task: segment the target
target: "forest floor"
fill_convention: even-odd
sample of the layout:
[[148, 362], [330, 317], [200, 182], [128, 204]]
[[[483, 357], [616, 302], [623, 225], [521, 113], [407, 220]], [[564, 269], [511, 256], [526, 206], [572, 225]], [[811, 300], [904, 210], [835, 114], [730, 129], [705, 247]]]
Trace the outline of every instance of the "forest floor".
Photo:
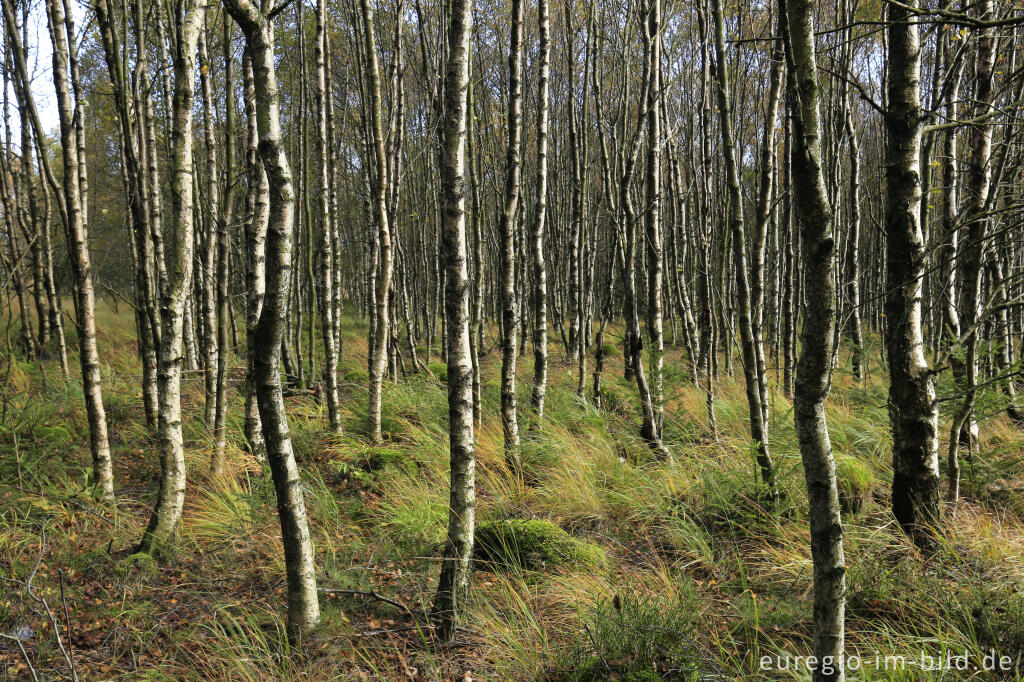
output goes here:
[[[789, 401], [772, 389], [770, 446], [779, 467], [783, 502], [772, 511], [759, 502], [742, 385], [723, 377], [715, 406], [721, 438], [709, 440], [703, 394], [692, 385], [680, 350], [668, 350], [665, 365], [665, 439], [675, 460], [657, 462], [639, 439], [636, 390], [622, 379], [621, 352], [609, 346], [604, 412], [575, 397], [576, 372], [553, 340], [547, 415], [540, 431], [523, 430], [524, 479], [511, 476], [504, 462], [498, 405], [500, 353], [491, 348], [483, 360], [483, 423], [477, 434], [478, 521], [541, 518], [602, 549], [607, 561], [597, 568], [573, 561], [528, 562], [529, 568], [479, 564], [464, 626], [451, 644], [434, 643], [422, 614], [434, 594], [448, 510], [447, 397], [442, 381], [422, 374], [385, 386], [385, 447], [372, 448], [365, 437], [365, 324], [345, 319], [343, 383], [344, 436], [325, 435], [325, 408], [309, 395], [286, 399], [319, 569], [324, 625], [295, 648], [284, 633], [284, 568], [273, 486], [241, 449], [243, 394], [231, 391], [228, 464], [224, 476], [210, 477], [211, 444], [202, 424], [202, 385], [194, 373], [187, 382], [184, 406], [189, 485], [176, 553], [161, 564], [132, 553], [154, 502], [159, 464], [155, 441], [144, 423], [131, 314], [102, 310], [100, 328], [105, 397], [115, 465], [118, 508], [99, 506], [83, 489], [89, 463], [87, 426], [80, 385], [62, 383], [56, 364], [8, 362], [0, 438], [0, 676], [18, 679], [69, 677], [69, 664], [55, 643], [58, 629], [81, 679], [477, 679], [506, 680], [801, 679], [806, 666], [792, 657], [810, 654], [812, 595], [806, 496]], [[1001, 415], [982, 423], [982, 452], [964, 472], [964, 499], [945, 516], [949, 531], [937, 556], [925, 560], [903, 539], [888, 510], [890, 463], [885, 377], [876, 344], [868, 349], [870, 381], [857, 387], [842, 358], [829, 402], [828, 419], [842, 490], [848, 571], [847, 646], [854, 680], [1016, 679], [1024, 654], [1024, 439]], [[529, 405], [531, 359], [521, 360], [519, 405]]]

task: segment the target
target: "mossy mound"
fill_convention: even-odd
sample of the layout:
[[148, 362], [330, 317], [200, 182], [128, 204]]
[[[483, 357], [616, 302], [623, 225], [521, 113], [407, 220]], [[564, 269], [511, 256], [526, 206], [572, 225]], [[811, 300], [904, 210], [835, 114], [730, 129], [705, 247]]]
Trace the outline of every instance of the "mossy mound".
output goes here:
[[850, 513], [859, 512], [870, 497], [875, 481], [873, 472], [870, 466], [854, 457], [847, 455], [836, 455], [836, 474], [840, 504], [843, 512]]
[[117, 574], [124, 579], [146, 576], [156, 575], [158, 571], [157, 563], [153, 556], [144, 552], [136, 552], [119, 561], [116, 565], [115, 569]]
[[343, 382], [357, 384], [364, 384], [368, 382], [368, 375], [366, 371], [356, 369], [358, 370], [350, 370], [343, 375]]
[[593, 569], [603, 568], [607, 563], [604, 550], [595, 544], [574, 538], [553, 523], [540, 520], [509, 519], [482, 523], [476, 528], [474, 557], [478, 560], [497, 566], [518, 567], [534, 570], [557, 566]]
[[447, 382], [448, 376], [448, 367], [446, 363], [440, 362], [433, 362], [428, 365], [429, 371], [439, 380], [443, 382]]

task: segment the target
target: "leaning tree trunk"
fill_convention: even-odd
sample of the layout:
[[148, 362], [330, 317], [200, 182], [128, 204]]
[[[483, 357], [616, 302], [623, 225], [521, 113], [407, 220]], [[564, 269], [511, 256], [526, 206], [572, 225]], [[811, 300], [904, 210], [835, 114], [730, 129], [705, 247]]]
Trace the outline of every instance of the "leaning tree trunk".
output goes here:
[[797, 365], [794, 415], [808, 495], [814, 590], [814, 654], [819, 662], [832, 660], [832, 673], [827, 675], [823, 664], [813, 671], [813, 680], [844, 681], [845, 559], [835, 466], [825, 415], [825, 404], [830, 388], [834, 334], [836, 326], [835, 279], [836, 253], [832, 209], [829, 205], [821, 166], [819, 102], [812, 0], [785, 0], [780, 3], [780, 20], [787, 43], [791, 97], [794, 102], [792, 163], [794, 207], [803, 244], [805, 281], [807, 290], [801, 349]]
[[254, 369], [259, 411], [268, 459], [275, 488], [284, 549], [288, 588], [288, 632], [295, 639], [316, 627], [320, 620], [313, 549], [309, 532], [299, 472], [294, 456], [283, 396], [280, 371], [282, 347], [287, 325], [287, 304], [292, 264], [291, 232], [295, 199], [289, 162], [285, 154], [280, 122], [279, 96], [276, 77], [272, 20], [247, 0], [226, 0], [225, 7], [239, 25], [246, 37], [246, 47], [254, 73], [254, 92], [260, 154], [269, 183], [269, 215], [265, 249], [266, 263], [266, 291], [261, 312], [253, 333]]
[[[890, 376], [889, 409], [893, 440], [893, 471], [892, 502], [894, 515], [901, 526], [920, 547], [927, 549], [933, 546], [932, 526], [939, 521], [938, 412], [933, 375], [925, 360], [922, 330], [922, 285], [927, 256], [919, 220], [921, 195], [920, 149], [921, 135], [920, 76], [920, 47], [917, 23], [912, 14], [917, 9], [917, 0], [910, 0], [906, 6], [889, 5], [887, 75], [888, 108], [884, 116], [887, 134], [885, 219], [886, 259], [885, 341]], [[808, 296], [814, 287], [807, 285], [805, 291]]]
[[451, 0], [450, 13], [441, 160], [443, 248], [446, 272], [445, 311], [447, 330], [449, 423], [451, 481], [447, 538], [433, 611], [442, 639], [451, 639], [470, 587], [475, 518], [475, 464], [472, 377], [469, 335], [469, 291], [465, 226], [465, 153], [470, 50], [471, 17], [469, 0]]

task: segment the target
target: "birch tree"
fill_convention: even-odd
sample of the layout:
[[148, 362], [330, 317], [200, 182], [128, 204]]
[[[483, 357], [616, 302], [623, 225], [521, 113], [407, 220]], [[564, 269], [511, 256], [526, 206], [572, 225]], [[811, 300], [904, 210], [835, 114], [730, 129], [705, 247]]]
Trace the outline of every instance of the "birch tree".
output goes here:
[[465, 158], [470, 51], [472, 24], [469, 0], [453, 0], [450, 6], [444, 92], [444, 116], [441, 130], [442, 236], [446, 270], [445, 315], [448, 332], [447, 339], [450, 468], [450, 494], [447, 534], [437, 591], [432, 610], [441, 638], [451, 639], [470, 589], [475, 520], [475, 457], [469, 317], [469, 294], [465, 218]]
[[[794, 416], [808, 496], [814, 588], [814, 618], [813, 651], [819, 663], [813, 674], [814, 680], [844, 681], [845, 560], [835, 465], [825, 413], [825, 404], [830, 390], [834, 333], [836, 325], [835, 288], [836, 251], [832, 208], [828, 202], [821, 162], [819, 93], [813, 4], [808, 0], [781, 0], [779, 7], [786, 42], [790, 90], [794, 104], [792, 164], [795, 214], [801, 237], [807, 295], [801, 338], [802, 343], [795, 378]], [[831, 661], [832, 674], [826, 674], [825, 660]]]
[[280, 121], [280, 109], [275, 60], [273, 18], [281, 9], [259, 9], [248, 0], [225, 0], [225, 8], [238, 24], [246, 38], [246, 48], [253, 72], [253, 90], [260, 155], [267, 178], [267, 230], [265, 246], [265, 294], [253, 336], [254, 375], [262, 432], [276, 495], [284, 548], [288, 590], [288, 630], [293, 639], [301, 636], [319, 625], [320, 615], [313, 551], [298, 468], [295, 461], [281, 385], [281, 356], [287, 321], [287, 305], [292, 264], [291, 226], [295, 199], [289, 162], [285, 153]]

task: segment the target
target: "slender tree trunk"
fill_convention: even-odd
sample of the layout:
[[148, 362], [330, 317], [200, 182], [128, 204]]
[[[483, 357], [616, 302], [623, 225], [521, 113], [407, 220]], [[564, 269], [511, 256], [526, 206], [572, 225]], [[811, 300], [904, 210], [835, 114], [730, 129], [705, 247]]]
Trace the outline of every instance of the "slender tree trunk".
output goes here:
[[246, 278], [247, 301], [246, 306], [247, 363], [244, 432], [249, 451], [259, 462], [266, 460], [266, 445], [264, 440], [258, 404], [258, 388], [255, 363], [255, 333], [262, 311], [266, 288], [266, 261], [265, 250], [269, 216], [269, 185], [262, 158], [258, 148], [259, 143], [254, 74], [250, 56], [247, 51], [243, 57], [244, 84], [247, 126], [247, 167], [248, 189], [246, 199], [246, 222], [245, 229], [247, 261]]
[[852, 371], [855, 380], [859, 382], [864, 379], [863, 364], [863, 338], [861, 318], [860, 269], [860, 174], [859, 147], [857, 134], [853, 121], [853, 113], [847, 103], [845, 126], [849, 147], [849, 192], [850, 210], [846, 254], [846, 284], [848, 304], [850, 308], [847, 326], [852, 346]]
[[[229, 369], [228, 364], [232, 354], [229, 345], [229, 333], [232, 322], [229, 281], [230, 271], [231, 241], [229, 226], [233, 221], [234, 209], [234, 182], [232, 177], [234, 161], [234, 97], [233, 66], [231, 38], [232, 34], [230, 22], [224, 20], [223, 31], [225, 66], [225, 147], [223, 168], [221, 212], [217, 217], [216, 229], [217, 233], [217, 346], [219, 354], [216, 381], [216, 408], [213, 433], [214, 441], [213, 471], [218, 473], [222, 466], [226, 445], [226, 423], [228, 407], [227, 378]], [[211, 188], [212, 194], [218, 190]]]
[[[67, 31], [63, 5], [57, 0], [47, 0], [48, 23], [53, 44], [53, 75], [60, 121], [62, 159], [64, 164], [63, 188], [57, 200], [63, 202], [62, 216], [69, 236], [70, 259], [76, 286], [79, 350], [86, 409], [90, 430], [90, 446], [93, 463], [92, 481], [100, 497], [110, 502], [114, 499], [113, 476], [105, 410], [103, 405], [99, 358], [96, 339], [95, 301], [86, 212], [85, 185], [80, 171], [85, 160], [79, 157], [78, 130], [82, 125], [80, 103], [73, 101], [69, 69], [74, 31]], [[42, 146], [45, 140], [31, 96], [29, 76], [25, 64], [25, 56], [9, 1], [3, 0], [8, 35], [25, 98], [29, 101], [28, 109], [33, 119], [33, 126], [37, 144]], [[51, 170], [47, 169], [48, 180], [56, 194], [58, 189]]]
[[451, 487], [447, 538], [433, 610], [440, 636], [445, 640], [452, 637], [470, 587], [475, 518], [475, 464], [471, 361], [469, 348], [468, 301], [469, 294], [465, 226], [465, 150], [471, 21], [470, 2], [466, 0], [451, 0], [442, 134], [442, 221], [444, 254], [446, 271], [445, 310], [447, 333], [450, 456], [451, 462]]
[[315, 55], [317, 80], [316, 98], [317, 118], [318, 187], [317, 198], [318, 216], [320, 221], [321, 249], [320, 279], [321, 303], [320, 309], [325, 359], [323, 375], [330, 430], [335, 433], [341, 433], [341, 421], [337, 380], [338, 356], [335, 332], [334, 284], [333, 269], [334, 261], [331, 219], [329, 209], [329, 199], [330, 193], [327, 101], [329, 94], [325, 58], [327, 49], [326, 36], [326, 0], [317, 0]]
[[[886, 156], [886, 262], [885, 341], [890, 376], [889, 407], [893, 441], [893, 471], [892, 501], [894, 516], [919, 547], [930, 549], [934, 542], [932, 527], [939, 522], [938, 415], [934, 378], [924, 356], [921, 311], [922, 287], [926, 258], [918, 205], [921, 200], [920, 169], [921, 117], [920, 92], [920, 47], [917, 22], [910, 13], [917, 8], [917, 0], [909, 0], [908, 9], [894, 5], [889, 6], [888, 51], [886, 76], [888, 108], [884, 117], [887, 133]], [[807, 283], [807, 296], [811, 295], [814, 287]]]
[[518, 295], [515, 277], [516, 267], [516, 228], [519, 206], [521, 168], [520, 164], [522, 117], [522, 40], [523, 6], [522, 0], [512, 0], [512, 21], [508, 61], [509, 75], [509, 98], [507, 114], [508, 138], [507, 142], [503, 212], [500, 217], [499, 232], [501, 240], [502, 316], [501, 409], [506, 463], [515, 475], [521, 474], [518, 421], [515, 389], [517, 356], [517, 325], [519, 321]]
[[759, 367], [752, 322], [751, 300], [746, 253], [746, 239], [743, 212], [743, 202], [740, 185], [740, 175], [732, 129], [732, 109], [729, 94], [729, 82], [725, 57], [725, 42], [722, 0], [712, 0], [712, 17], [714, 29], [715, 59], [718, 84], [718, 100], [729, 197], [729, 226], [735, 271], [738, 313], [743, 360], [743, 365], [751, 433], [762, 478], [771, 500], [777, 500], [778, 492], [774, 467], [767, 443], [765, 412], [762, 408], [763, 393], [759, 376]]
[[[202, 100], [204, 137], [206, 150], [206, 164], [205, 175], [208, 189], [206, 193], [208, 212], [206, 235], [201, 261], [202, 271], [197, 275], [200, 283], [202, 332], [200, 338], [205, 395], [204, 419], [207, 431], [212, 437], [215, 431], [219, 351], [216, 332], [217, 326], [217, 224], [220, 220], [220, 197], [217, 188], [218, 169], [217, 142], [214, 126], [210, 65], [205, 28], [201, 28], [198, 53]], [[212, 464], [215, 473], [223, 467], [215, 448]]]
[[[974, 404], [976, 399], [979, 367], [979, 322], [982, 312], [982, 281], [985, 247], [988, 229], [987, 202], [991, 177], [992, 125], [987, 119], [975, 122], [969, 128], [969, 148], [966, 165], [965, 202], [962, 213], [966, 222], [966, 233], [958, 265], [962, 281], [961, 302], [962, 342], [965, 352], [965, 381], [961, 388], [963, 396], [956, 421], [960, 421], [955, 432], [951, 432], [949, 448], [949, 500], [956, 501], [959, 495], [959, 477], [958, 452], [960, 441], [971, 451], [977, 449], [977, 427], [974, 415]], [[992, 27], [986, 26], [977, 30], [977, 53], [974, 74], [974, 101], [973, 114], [976, 119], [984, 119], [989, 115], [993, 98], [993, 70], [995, 62], [995, 33]], [[992, 0], [981, 0], [974, 7], [980, 22], [992, 20], [993, 8]]]
[[[802, 333], [802, 344], [797, 368], [794, 415], [808, 495], [814, 590], [814, 654], [820, 662], [812, 677], [817, 681], [844, 681], [845, 561], [836, 472], [825, 415], [825, 405], [831, 381], [832, 346], [836, 324], [835, 291], [836, 253], [832, 210], [828, 202], [821, 164], [819, 103], [815, 46], [814, 12], [811, 0], [783, 0], [780, 4], [780, 20], [787, 43], [791, 97], [798, 104], [793, 113], [793, 153], [792, 164], [795, 211], [803, 244], [805, 278], [808, 294]], [[822, 663], [830, 660], [830, 675]]]
[[647, 327], [649, 342], [651, 397], [656, 434], [661, 437], [663, 418], [663, 379], [664, 345], [662, 301], [663, 259], [661, 220], [661, 206], [662, 180], [661, 161], [663, 140], [660, 125], [660, 100], [662, 96], [661, 29], [661, 0], [648, 0], [645, 40], [649, 55], [649, 70], [646, 106], [647, 131], [646, 188], [646, 206], [647, 292]]
[[183, 507], [186, 485], [186, 467], [182, 426], [181, 401], [182, 354], [185, 310], [193, 273], [194, 221], [193, 137], [192, 132], [197, 46], [207, 7], [189, 1], [177, 9], [174, 63], [173, 124], [171, 131], [171, 218], [177, 234], [169, 281], [161, 295], [161, 339], [158, 387], [160, 403], [158, 429], [160, 445], [161, 472], [157, 499], [138, 551], [160, 554], [173, 543]]
[[295, 197], [281, 129], [278, 87], [276, 78], [272, 19], [267, 17], [248, 0], [226, 0], [225, 7], [242, 29], [254, 74], [254, 91], [260, 153], [269, 184], [268, 225], [266, 243], [266, 294], [254, 334], [254, 370], [257, 387], [259, 410], [268, 459], [275, 488], [284, 549], [288, 588], [288, 631], [295, 640], [317, 626], [320, 620], [313, 549], [308, 527], [299, 471], [295, 460], [283, 397], [280, 372], [281, 348], [287, 322], [286, 311], [291, 270], [291, 232]]
[[534, 383], [531, 395], [531, 404], [536, 413], [536, 423], [538, 427], [543, 423], [547, 383], [548, 362], [547, 341], [547, 273], [544, 250], [547, 217], [548, 141], [550, 46], [549, 34], [550, 30], [549, 7], [548, 0], [538, 0], [539, 56], [537, 134], [537, 167], [535, 203], [536, 208], [530, 236], [530, 247], [533, 276], [533, 329]]
[[372, 185], [372, 202], [378, 237], [377, 269], [375, 284], [376, 325], [372, 336], [371, 357], [369, 368], [369, 401], [368, 416], [371, 441], [377, 444], [382, 438], [381, 421], [383, 377], [387, 358], [387, 347], [389, 336], [389, 296], [393, 266], [392, 241], [386, 206], [387, 188], [389, 182], [382, 119], [381, 89], [374, 24], [374, 14], [368, 0], [361, 0], [361, 5], [369, 86], [369, 124], [372, 135], [372, 147], [375, 170]]

